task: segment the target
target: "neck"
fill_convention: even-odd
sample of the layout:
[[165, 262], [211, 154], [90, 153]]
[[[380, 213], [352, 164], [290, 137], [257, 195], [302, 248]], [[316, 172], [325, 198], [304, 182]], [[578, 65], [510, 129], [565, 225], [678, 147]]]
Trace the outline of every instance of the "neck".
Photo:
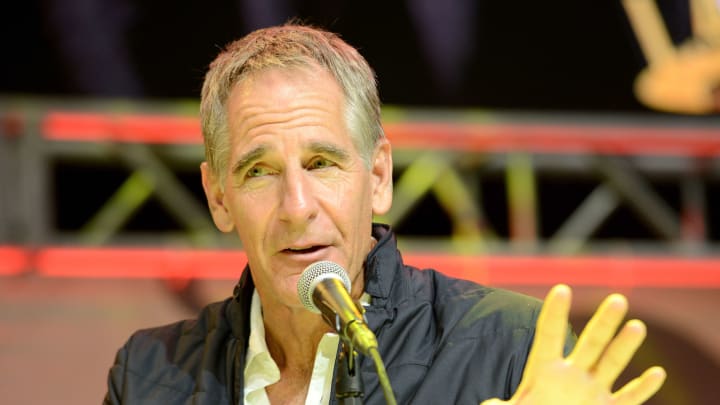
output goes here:
[[310, 312], [303, 308], [299, 309], [283, 307], [279, 308], [269, 308], [263, 307], [263, 320], [265, 327], [265, 338], [271, 355], [281, 370], [295, 370], [299, 372], [306, 370], [311, 374], [317, 348], [320, 341], [325, 333], [332, 331], [324, 321], [321, 316]]

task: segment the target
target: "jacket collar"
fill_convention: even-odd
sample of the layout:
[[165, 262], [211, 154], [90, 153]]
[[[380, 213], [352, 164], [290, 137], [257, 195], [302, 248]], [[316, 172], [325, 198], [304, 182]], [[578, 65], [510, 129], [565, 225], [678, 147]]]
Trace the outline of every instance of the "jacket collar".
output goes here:
[[227, 315], [233, 335], [240, 340], [239, 344], [246, 345], [249, 337], [250, 327], [250, 312], [252, 297], [254, 290], [254, 284], [248, 264], [243, 271], [240, 279], [234, 288], [233, 296], [228, 305], [227, 311]]
[[375, 246], [368, 255], [365, 262], [365, 291], [373, 297], [373, 301], [379, 299], [384, 300], [388, 298], [390, 294], [392, 285], [396, 274], [396, 269], [402, 264], [402, 260], [397, 248], [395, 236], [388, 225], [382, 224], [373, 224], [372, 235], [378, 241]]

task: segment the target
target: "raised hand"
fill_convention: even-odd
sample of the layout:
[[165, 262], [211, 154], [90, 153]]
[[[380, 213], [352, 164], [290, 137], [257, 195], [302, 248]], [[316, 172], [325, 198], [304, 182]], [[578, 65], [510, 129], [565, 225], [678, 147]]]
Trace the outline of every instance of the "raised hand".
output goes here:
[[515, 405], [574, 404], [633, 405], [643, 403], [659, 389], [665, 380], [665, 371], [660, 367], [652, 367], [617, 391], [612, 392], [612, 385], [630, 361], [647, 334], [645, 326], [640, 320], [627, 321], [616, 335], [627, 311], [627, 300], [621, 294], [613, 294], [607, 297], [599, 307], [580, 336], [575, 347], [569, 356], [564, 357], [563, 350], [566, 337], [572, 290], [567, 285], [557, 285], [548, 294], [537, 322], [536, 334], [520, 385], [514, 396], [508, 402], [497, 399], [485, 400], [482, 405], [510, 404]]

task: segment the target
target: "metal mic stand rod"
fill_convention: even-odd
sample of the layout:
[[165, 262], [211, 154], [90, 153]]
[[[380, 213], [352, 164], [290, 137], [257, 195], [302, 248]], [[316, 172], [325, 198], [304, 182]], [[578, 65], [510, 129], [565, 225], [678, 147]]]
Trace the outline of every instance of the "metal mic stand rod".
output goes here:
[[342, 349], [338, 352], [338, 365], [335, 384], [335, 392], [339, 405], [363, 405], [363, 388], [364, 388], [356, 358], [357, 354], [354, 350], [351, 345], [344, 341], [341, 344]]

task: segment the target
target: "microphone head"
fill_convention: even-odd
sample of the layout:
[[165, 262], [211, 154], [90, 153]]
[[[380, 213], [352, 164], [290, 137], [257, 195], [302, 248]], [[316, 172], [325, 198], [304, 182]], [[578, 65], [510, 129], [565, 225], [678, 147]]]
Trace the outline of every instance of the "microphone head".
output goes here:
[[318, 261], [305, 268], [298, 281], [297, 286], [298, 295], [301, 302], [305, 308], [313, 312], [317, 313], [321, 312], [313, 302], [313, 294], [317, 285], [324, 280], [332, 278], [337, 279], [343, 283], [347, 291], [351, 291], [351, 282], [345, 270], [339, 264], [329, 261]]

